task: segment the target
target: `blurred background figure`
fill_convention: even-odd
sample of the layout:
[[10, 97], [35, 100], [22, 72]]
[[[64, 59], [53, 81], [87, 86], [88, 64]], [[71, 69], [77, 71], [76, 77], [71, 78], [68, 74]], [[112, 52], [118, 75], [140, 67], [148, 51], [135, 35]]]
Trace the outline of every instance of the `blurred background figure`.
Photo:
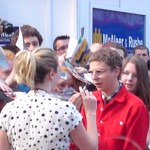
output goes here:
[[76, 91], [79, 92], [79, 86], [83, 87], [84, 84], [86, 84], [82, 82], [84, 81], [80, 81], [78, 77], [78, 79], [73, 76], [73, 75], [66, 66], [61, 66], [60, 71], [61, 69], [61, 77], [59, 81], [58, 82], [56, 89], [56, 91], [61, 92], [65, 89], [68, 88], [72, 88]]
[[146, 61], [148, 68], [149, 72], [148, 70], [149, 76], [150, 79], [150, 60], [149, 51], [148, 47], [147, 47], [144, 45], [139, 45], [133, 49], [133, 54], [136, 55], [137, 55]]
[[62, 55], [66, 53], [67, 51], [70, 38], [70, 36], [64, 35], [60, 35], [62, 36], [58, 36], [54, 39], [53, 44], [53, 48], [57, 55]]
[[[5, 58], [7, 60], [3, 61], [1, 57], [0, 73], [0, 112], [1, 110], [4, 106], [7, 103], [13, 100], [11, 96], [12, 96], [12, 90], [6, 85], [5, 80], [9, 75], [11, 72], [13, 68], [14, 64], [15, 55], [12, 51], [8, 50], [10, 49], [4, 50], [0, 47], [0, 49], [4, 52]], [[2, 63], [7, 63], [7, 67], [3, 67], [6, 65], [2, 65]], [[11, 92], [7, 92], [8, 91], [9, 91]], [[9, 96], [7, 95], [10, 94]]]
[[89, 46], [89, 50], [93, 53], [99, 50], [103, 47], [103, 44], [99, 43], [94, 43]]
[[[87, 72], [87, 71], [88, 70], [84, 69], [85, 72], [83, 72], [83, 70], [82, 69], [74, 67], [74, 68], [67, 67], [65, 66], [61, 66], [60, 69], [61, 74], [60, 78], [61, 77], [57, 84], [55, 88], [55, 91], [58, 95], [64, 97], [61, 99], [68, 100], [75, 94], [79, 92], [79, 88], [81, 85], [82, 89], [84, 87], [90, 91], [93, 91], [95, 88], [95, 86], [89, 81], [84, 77], [84, 73], [88, 73]], [[81, 70], [81, 72], [79, 71]]]
[[[25, 48], [23, 49], [27, 49], [31, 51], [38, 47], [42, 45], [43, 39], [41, 35], [37, 29], [29, 25], [23, 25], [21, 28], [23, 38], [24, 46]], [[19, 35], [19, 30], [17, 30], [11, 38], [11, 43], [12, 45], [16, 45], [17, 40]]]
[[[38, 47], [40, 47], [43, 41], [43, 39], [41, 35], [37, 29], [29, 25], [23, 25], [21, 28], [23, 38], [24, 46], [25, 49], [31, 51]], [[14, 81], [15, 72], [13, 69], [11, 73], [9, 76], [5, 81], [6, 82], [9, 87], [10, 85], [10, 87], [16, 83], [16, 81]], [[29, 87], [22, 83], [18, 85], [17, 84], [16, 90], [18, 91], [27, 92], [31, 89]], [[11, 38], [11, 45], [16, 46], [16, 44], [19, 34], [19, 30], [17, 30]]]
[[18, 51], [19, 52], [20, 49], [15, 45], [9, 44], [2, 46], [3, 50], [9, 50], [13, 52], [15, 55]]
[[118, 52], [122, 59], [126, 58], [127, 56], [127, 49], [122, 45], [118, 43], [112, 42], [105, 42], [107, 43], [103, 44], [103, 48], [109, 48], [113, 50]]
[[8, 49], [2, 49], [0, 46], [0, 48], [4, 53], [5, 57], [6, 61], [5, 59], [6, 62], [3, 61], [5, 60], [1, 60], [2, 62], [1, 63], [6, 63], [7, 63], [7, 67], [3, 67], [3, 65], [1, 64], [0, 67], [0, 79], [5, 81], [5, 80], [9, 75], [11, 72], [13, 68], [15, 56], [15, 53], [12, 51]]
[[149, 51], [148, 47], [147, 47], [144, 45], [139, 45], [133, 49], [133, 54], [136, 55], [137, 55], [142, 58], [147, 62], [149, 58]]
[[136, 55], [137, 55], [146, 61], [148, 69], [149, 79], [150, 77], [150, 60], [149, 51], [148, 47], [147, 47], [144, 45], [139, 45], [133, 49], [133, 54]]

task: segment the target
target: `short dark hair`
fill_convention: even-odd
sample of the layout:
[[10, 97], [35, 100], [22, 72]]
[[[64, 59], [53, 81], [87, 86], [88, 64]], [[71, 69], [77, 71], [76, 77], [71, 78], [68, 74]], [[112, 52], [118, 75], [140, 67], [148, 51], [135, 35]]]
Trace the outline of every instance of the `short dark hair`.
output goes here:
[[[43, 39], [41, 35], [37, 29], [29, 25], [23, 25], [21, 28], [22, 33], [23, 37], [23, 38], [33, 36], [37, 37], [38, 41], [39, 41], [39, 45], [41, 45], [43, 41]], [[19, 30], [17, 30], [11, 38], [11, 43], [12, 45], [16, 45], [17, 40], [19, 35]]]
[[138, 49], [145, 50], [146, 48], [147, 52], [147, 53], [149, 57], [149, 51], [148, 47], [147, 47], [144, 45], [140, 45], [136, 46], [133, 50], [133, 54], [135, 54], [135, 51]]
[[106, 63], [108, 65], [113, 69], [115, 69], [117, 66], [121, 68], [119, 69], [122, 69], [122, 60], [119, 54], [117, 54], [119, 53], [109, 48], [103, 48], [99, 51], [97, 51], [93, 53], [92, 54], [90, 57], [89, 62], [91, 62], [96, 61], [101, 62], [101, 61]]
[[56, 50], [56, 42], [59, 40], [63, 40], [70, 39], [70, 36], [66, 35], [60, 35], [62, 36], [58, 36], [54, 39], [53, 44], [53, 49]]

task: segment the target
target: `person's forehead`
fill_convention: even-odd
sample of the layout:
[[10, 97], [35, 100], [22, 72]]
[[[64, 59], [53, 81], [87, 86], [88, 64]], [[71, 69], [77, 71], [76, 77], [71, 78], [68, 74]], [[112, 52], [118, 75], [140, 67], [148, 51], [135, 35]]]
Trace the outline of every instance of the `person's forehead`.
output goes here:
[[92, 69], [92, 70], [95, 69], [103, 69], [110, 68], [110, 67], [106, 62], [102, 61], [92, 61], [94, 62], [90, 62], [89, 66], [89, 70]]
[[133, 62], [129, 62], [125, 65], [124, 70], [129, 70], [129, 69], [133, 71], [137, 70], [136, 69], [136, 66]]
[[37, 37], [35, 36], [31, 36], [27, 37], [24, 37], [24, 42], [26, 43], [35, 42], [39, 42]]
[[136, 54], [141, 53], [147, 53], [147, 49], [136, 49], [135, 52]]
[[57, 46], [63, 46], [68, 45], [69, 41], [69, 39], [66, 39], [62, 40], [58, 40], [56, 43]]

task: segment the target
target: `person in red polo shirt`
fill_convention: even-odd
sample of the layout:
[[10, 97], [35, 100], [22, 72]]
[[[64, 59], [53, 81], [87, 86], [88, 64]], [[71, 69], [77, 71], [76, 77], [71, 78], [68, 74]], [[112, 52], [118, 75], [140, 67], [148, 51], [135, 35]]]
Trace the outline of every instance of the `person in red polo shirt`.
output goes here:
[[[97, 99], [97, 111], [96, 113], [99, 143], [99, 150], [142, 150], [146, 149], [146, 140], [149, 124], [149, 120], [148, 111], [142, 100], [128, 91], [125, 87], [119, 80], [120, 75], [122, 66], [122, 62], [121, 58], [117, 52], [107, 48], [108, 49], [103, 49], [92, 54], [90, 58], [89, 65], [89, 72], [91, 73], [91, 77], [95, 86], [96, 86], [97, 90], [93, 92]], [[87, 123], [85, 114], [83, 106], [81, 109], [81, 113], [83, 117], [83, 122], [86, 128]]]

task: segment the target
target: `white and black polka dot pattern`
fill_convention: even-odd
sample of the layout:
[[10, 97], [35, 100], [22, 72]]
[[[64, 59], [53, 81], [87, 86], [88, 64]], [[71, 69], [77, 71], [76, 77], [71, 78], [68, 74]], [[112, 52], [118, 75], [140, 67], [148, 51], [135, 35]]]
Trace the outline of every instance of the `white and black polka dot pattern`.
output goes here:
[[75, 106], [68, 102], [62, 101], [58, 99], [46, 92], [41, 90], [31, 91], [25, 96], [21, 99], [17, 99], [14, 101], [7, 104], [3, 109], [0, 115], [0, 130], [3, 130], [7, 132], [8, 138], [14, 150], [65, 150], [69, 149], [70, 140], [69, 133], [73, 130], [78, 126], [82, 119], [80, 113], [76, 110]]

